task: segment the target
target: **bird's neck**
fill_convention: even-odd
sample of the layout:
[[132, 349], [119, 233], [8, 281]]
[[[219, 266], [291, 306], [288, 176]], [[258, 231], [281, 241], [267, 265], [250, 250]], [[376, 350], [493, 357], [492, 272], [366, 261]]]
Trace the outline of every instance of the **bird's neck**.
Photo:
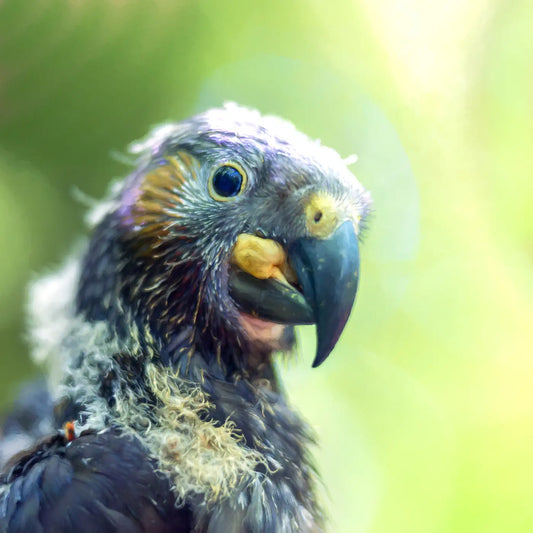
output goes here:
[[[308, 427], [288, 404], [279, 386], [269, 353], [250, 354], [250, 359], [257, 358], [253, 371], [240, 369], [229, 372], [216, 363], [216, 358], [207, 359], [199, 352], [188, 353], [186, 368], [162, 364], [161, 350], [171, 353], [171, 347], [147, 341], [141, 332], [134, 332], [127, 342], [115, 338], [109, 333], [88, 334], [88, 323], [84, 323], [79, 341], [79, 354], [70, 363], [62, 382], [61, 394], [73, 403], [84, 406], [83, 425], [97, 430], [116, 425], [138, 437], [159, 464], [159, 468], [168, 475], [177, 500], [191, 504], [199, 498], [210, 505], [198, 507], [199, 519], [208, 522], [213, 519], [224, 520], [242, 513], [242, 523], [250, 523], [252, 530], [262, 530], [254, 520], [267, 520], [271, 508], [279, 509], [272, 531], [312, 531], [320, 516], [314, 494], [315, 475], [310, 461], [308, 447], [313, 443]], [[221, 521], [221, 531], [232, 531]], [[215, 507], [226, 511], [211, 513]]]
[[[69, 261], [63, 270], [41, 282], [34, 299], [33, 320], [34, 359], [47, 363], [50, 369], [50, 388], [57, 403], [58, 422], [75, 419], [78, 431], [86, 428], [96, 430], [117, 426], [139, 438], [169, 478], [177, 499], [191, 505], [212, 530], [239, 533], [244, 523], [253, 531], [319, 531], [313, 525], [320, 522], [320, 513], [313, 494], [314, 475], [308, 456], [308, 448], [311, 442], [307, 427], [290, 407], [278, 386], [271, 364], [270, 352], [241, 350], [240, 359], [248, 362], [249, 368], [237, 365], [231, 368], [216, 353], [206, 356], [207, 345], [188, 343], [190, 331], [184, 323], [169, 342], [165, 342], [135, 319], [123, 324], [123, 329], [112, 328], [105, 308], [100, 309], [102, 318], [87, 319], [72, 299], [80, 279], [79, 261]], [[50, 302], [49, 294], [57, 295], [53, 311], [40, 305], [42, 301]]]

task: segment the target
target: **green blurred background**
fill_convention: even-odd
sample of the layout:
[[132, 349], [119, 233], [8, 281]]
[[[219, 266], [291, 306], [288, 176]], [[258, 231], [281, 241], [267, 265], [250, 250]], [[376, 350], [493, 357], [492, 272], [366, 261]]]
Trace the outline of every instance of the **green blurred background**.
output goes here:
[[362, 287], [350, 324], [331, 359], [317, 371], [310, 370], [313, 330], [302, 331], [302, 356], [285, 370], [290, 397], [318, 431], [321, 445], [316, 455], [327, 487], [332, 532], [413, 533], [453, 532], [486, 533], [533, 532], [533, 306], [533, 5], [528, 0], [450, 0], [438, 3], [420, 0], [274, 0], [269, 2], [57, 0], [4, 0], [0, 5], [0, 403], [6, 406], [20, 382], [34, 375], [23, 338], [25, 286], [32, 277], [59, 264], [83, 230], [83, 207], [74, 199], [73, 188], [101, 198], [110, 179], [128, 172], [116, 155], [157, 122], [180, 119], [229, 99], [289, 118], [302, 130], [339, 150], [342, 155], [358, 154], [353, 171], [374, 196], [375, 212], [363, 248]]

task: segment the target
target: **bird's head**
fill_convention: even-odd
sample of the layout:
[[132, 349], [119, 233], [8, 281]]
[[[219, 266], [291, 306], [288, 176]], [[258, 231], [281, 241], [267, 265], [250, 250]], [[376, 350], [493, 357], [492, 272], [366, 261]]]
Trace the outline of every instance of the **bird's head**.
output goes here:
[[330, 353], [343, 329], [355, 299], [359, 274], [358, 241], [371, 200], [337, 152], [307, 138], [286, 121], [231, 104], [203, 113], [183, 122], [159, 127], [144, 141], [132, 146], [140, 155], [139, 167], [119, 185], [95, 230], [83, 264], [77, 299], [78, 309], [90, 319], [110, 321], [120, 331], [131, 319], [162, 342], [164, 358], [177, 359], [171, 350], [193, 350], [227, 365], [242, 366], [248, 352], [288, 348], [295, 324], [317, 324], [317, 351], [313, 366], [320, 364]]

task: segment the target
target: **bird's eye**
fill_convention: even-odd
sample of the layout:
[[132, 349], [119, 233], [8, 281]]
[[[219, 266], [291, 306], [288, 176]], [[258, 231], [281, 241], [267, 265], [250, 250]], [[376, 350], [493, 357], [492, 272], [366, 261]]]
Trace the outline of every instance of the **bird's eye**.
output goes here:
[[234, 164], [225, 164], [216, 170], [211, 177], [209, 184], [209, 191], [212, 197], [217, 200], [222, 201], [228, 200], [239, 195], [244, 188], [246, 183], [246, 174], [242, 168]]

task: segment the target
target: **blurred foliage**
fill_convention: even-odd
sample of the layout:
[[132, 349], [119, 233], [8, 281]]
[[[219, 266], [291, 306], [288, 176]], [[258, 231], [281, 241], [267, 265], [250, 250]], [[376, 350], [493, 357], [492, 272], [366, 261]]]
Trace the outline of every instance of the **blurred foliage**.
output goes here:
[[83, 232], [83, 207], [73, 199], [73, 186], [96, 198], [102, 196], [110, 179], [129, 172], [116, 155], [157, 122], [180, 119], [229, 99], [292, 119], [299, 128], [348, 155], [355, 152], [360, 157], [353, 170], [374, 195], [376, 209], [363, 248], [363, 281], [355, 312], [334, 356], [316, 372], [309, 369], [313, 330], [302, 330], [302, 358], [286, 370], [288, 393], [319, 433], [318, 465], [323, 473], [332, 521], [331, 532], [490, 533], [533, 531], [533, 392], [532, 326], [533, 322], [533, 128], [533, 7], [529, 1], [453, 0], [443, 3], [383, 0], [275, 0], [268, 2], [68, 0], [5, 0], [0, 5], [0, 275], [1, 402], [7, 405], [19, 382], [34, 375], [23, 340], [25, 285], [35, 274], [56, 266]]

